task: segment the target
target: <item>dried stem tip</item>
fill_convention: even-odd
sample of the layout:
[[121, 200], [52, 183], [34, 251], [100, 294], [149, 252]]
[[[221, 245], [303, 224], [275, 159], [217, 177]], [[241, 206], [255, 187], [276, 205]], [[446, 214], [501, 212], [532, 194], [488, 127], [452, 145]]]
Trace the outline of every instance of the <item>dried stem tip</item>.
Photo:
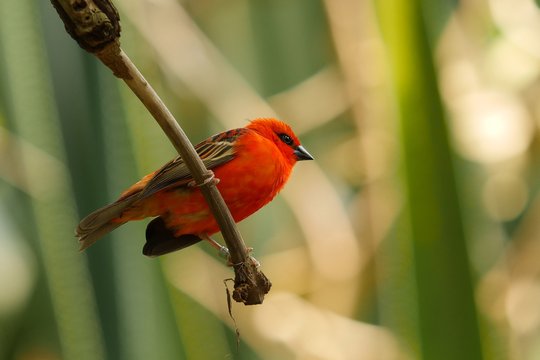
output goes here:
[[236, 302], [240, 302], [246, 305], [253, 305], [262, 304], [264, 300], [264, 296], [269, 292], [272, 285], [266, 276], [260, 271], [257, 268], [250, 260], [246, 263], [242, 263], [234, 266], [235, 275], [234, 284], [233, 298]]
[[89, 52], [94, 53], [102, 49], [109, 44], [116, 41], [120, 36], [120, 21], [118, 12], [110, 0], [50, 0], [64, 22], [66, 30], [75, 41], [84, 49]]

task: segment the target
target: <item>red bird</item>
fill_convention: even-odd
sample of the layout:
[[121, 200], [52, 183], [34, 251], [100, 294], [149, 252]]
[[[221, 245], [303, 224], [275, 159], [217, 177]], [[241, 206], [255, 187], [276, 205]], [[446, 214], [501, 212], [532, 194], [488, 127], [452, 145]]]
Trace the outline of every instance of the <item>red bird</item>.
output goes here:
[[[181, 157], [177, 157], [155, 172], [147, 175], [122, 193], [117, 201], [94, 212], [81, 221], [76, 231], [83, 251], [103, 236], [128, 221], [139, 220], [149, 217], [157, 217], [148, 224], [146, 232], [146, 243], [142, 252], [148, 256], [157, 256], [187, 247], [203, 239], [213, 242], [208, 235], [218, 232], [219, 228], [199, 188], [193, 185], [193, 179]], [[274, 118], [264, 118], [251, 121], [246, 127], [230, 130], [213, 136], [194, 147], [207, 168], [212, 170], [219, 181], [217, 186], [223, 197], [235, 221], [239, 222], [252, 214], [272, 200], [285, 184], [295, 163], [300, 160], [312, 160], [313, 158], [300, 143], [290, 126]]]

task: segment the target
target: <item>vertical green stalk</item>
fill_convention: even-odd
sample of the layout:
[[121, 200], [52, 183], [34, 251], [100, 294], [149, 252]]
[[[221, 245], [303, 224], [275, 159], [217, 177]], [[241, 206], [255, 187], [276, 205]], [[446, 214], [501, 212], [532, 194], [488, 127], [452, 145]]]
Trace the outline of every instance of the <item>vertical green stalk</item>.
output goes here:
[[401, 138], [405, 168], [406, 208], [412, 236], [418, 301], [418, 311], [422, 358], [427, 359], [448, 360], [463, 359], [482, 359], [481, 345], [466, 243], [458, 200], [453, 163], [442, 105], [438, 89], [432, 54], [426, 31], [421, 0], [378, 0], [382, 28], [389, 52], [389, 62], [392, 72], [401, 128]]
[[33, 159], [21, 158], [21, 164], [26, 173], [26, 180], [33, 193], [40, 195], [31, 202], [48, 282], [55, 314], [64, 359], [104, 359], [104, 352], [100, 328], [97, 317], [93, 291], [89, 278], [85, 258], [78, 253], [76, 241], [73, 235], [73, 229], [77, 222], [70, 179], [65, 164], [65, 155], [57, 116], [52, 97], [52, 92], [39, 25], [34, 2], [30, 0], [0, 1], [0, 41], [4, 58], [6, 79], [10, 85], [9, 114], [15, 132], [22, 138], [36, 146], [56, 159], [57, 166], [36, 163]]

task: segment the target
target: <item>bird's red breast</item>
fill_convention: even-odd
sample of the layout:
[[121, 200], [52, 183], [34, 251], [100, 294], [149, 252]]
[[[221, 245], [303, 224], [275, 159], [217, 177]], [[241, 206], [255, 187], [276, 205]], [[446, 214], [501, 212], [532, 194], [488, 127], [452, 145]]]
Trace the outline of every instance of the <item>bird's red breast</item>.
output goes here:
[[[215, 176], [219, 180], [218, 187], [235, 221], [241, 221], [271, 201], [282, 188], [288, 179], [292, 169], [297, 160], [311, 159], [310, 155], [305, 151], [288, 125], [275, 119], [256, 119], [244, 128], [236, 129], [218, 134], [197, 145], [196, 149], [201, 157], [214, 172]], [[177, 176], [184, 173], [182, 169], [174, 168], [180, 166], [186, 167], [180, 159], [176, 165], [177, 158], [159, 170], [146, 176], [123, 193], [120, 199], [124, 199], [137, 194], [142, 194], [146, 191], [149, 195], [143, 196], [113, 221], [118, 223], [150, 217], [162, 216], [168, 229], [174, 230], [176, 236], [187, 234], [210, 234], [220, 231], [199, 188], [187, 185], [189, 177]]]

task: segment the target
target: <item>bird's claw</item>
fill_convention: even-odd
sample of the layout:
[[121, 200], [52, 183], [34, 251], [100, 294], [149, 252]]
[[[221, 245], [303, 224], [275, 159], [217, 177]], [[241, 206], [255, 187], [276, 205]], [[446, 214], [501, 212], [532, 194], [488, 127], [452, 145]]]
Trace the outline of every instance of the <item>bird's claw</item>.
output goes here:
[[261, 267], [261, 263], [254, 257], [249, 255], [248, 260], [251, 261], [252, 265], [257, 268]]
[[[227, 266], [231, 267], [235, 265], [232, 261], [229, 249], [227, 247], [223, 246], [218, 251], [220, 257], [221, 257], [227, 260]], [[248, 261], [250, 261], [252, 265], [258, 268], [262, 265], [260, 263], [257, 259], [250, 255], [248, 255]], [[254, 249], [250, 247], [248, 248], [247, 249], [247, 254], [250, 254], [253, 250]]]
[[[233, 267], [231, 266], [239, 265], [232, 262], [230, 252], [228, 248], [220, 244], [207, 235], [202, 234], [201, 238], [209, 242], [214, 248], [218, 250], [218, 255], [223, 258], [227, 260], [227, 265]], [[257, 268], [261, 266], [260, 262], [250, 255], [253, 250], [253, 247], [248, 247], [246, 253], [248, 260], [251, 264]]]
[[228, 248], [224, 246], [221, 246], [218, 251], [219, 256], [225, 259], [227, 259], [227, 261], [230, 261], [230, 252]]
[[187, 185], [189, 186], [187, 187], [201, 187], [210, 184], [217, 185], [220, 181], [220, 179], [215, 177], [214, 173], [210, 170], [209, 170], [206, 178], [202, 183], [198, 183], [194, 180], [190, 181]]

